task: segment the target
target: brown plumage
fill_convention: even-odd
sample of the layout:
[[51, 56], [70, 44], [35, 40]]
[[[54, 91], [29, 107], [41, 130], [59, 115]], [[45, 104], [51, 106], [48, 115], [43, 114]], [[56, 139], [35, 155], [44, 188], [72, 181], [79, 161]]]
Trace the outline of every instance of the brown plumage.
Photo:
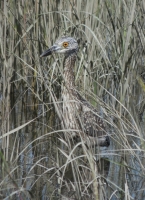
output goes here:
[[63, 37], [58, 40], [57, 40], [55, 44], [41, 55], [41, 57], [47, 56], [52, 54], [53, 53], [61, 53], [65, 54], [64, 63], [64, 71], [63, 75], [64, 81], [62, 89], [63, 111], [63, 126], [67, 129], [72, 130], [71, 133], [72, 136], [81, 135], [83, 137], [86, 144], [90, 145], [109, 146], [110, 144], [110, 140], [108, 135], [107, 134], [105, 126], [103, 121], [98, 115], [97, 117], [97, 112], [80, 94], [76, 91], [75, 84], [74, 70], [75, 66], [76, 57], [78, 49], [78, 45], [77, 41], [73, 38], [69, 37]]

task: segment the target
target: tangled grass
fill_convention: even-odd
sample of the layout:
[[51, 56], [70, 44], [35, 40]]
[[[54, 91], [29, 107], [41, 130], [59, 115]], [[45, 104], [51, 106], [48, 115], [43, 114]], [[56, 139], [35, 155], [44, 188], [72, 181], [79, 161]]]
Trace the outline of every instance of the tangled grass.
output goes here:
[[[0, 76], [1, 82], [1, 118], [1, 150], [0, 193], [2, 199], [95, 199], [108, 200], [125, 199], [145, 199], [144, 184], [144, 162], [145, 134], [144, 130], [145, 102], [144, 49], [144, 23], [145, 19], [144, 15], [145, 5], [143, 0], [139, 1], [97, 1], [93, 0], [67, 1], [18, 1], [1, 1], [0, 6], [0, 57], [1, 71]], [[82, 142], [75, 144], [63, 133], [71, 130], [62, 130], [60, 119], [62, 114], [61, 107], [61, 84], [63, 77], [63, 58], [56, 55], [42, 60], [39, 56], [47, 47], [52, 45], [59, 36], [70, 35], [77, 39], [80, 47], [75, 71], [77, 89], [92, 105], [100, 111], [100, 115], [105, 119], [112, 144], [108, 149], [88, 148]], [[82, 148], [78, 147], [81, 143]]]

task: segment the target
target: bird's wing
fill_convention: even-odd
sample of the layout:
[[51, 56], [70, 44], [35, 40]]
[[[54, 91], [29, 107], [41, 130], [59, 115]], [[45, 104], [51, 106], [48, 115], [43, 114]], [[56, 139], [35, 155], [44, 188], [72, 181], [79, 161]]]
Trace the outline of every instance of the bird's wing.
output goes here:
[[94, 107], [90, 105], [88, 101], [87, 101], [79, 94], [78, 93], [79, 97], [78, 95], [79, 100], [81, 103], [81, 114], [82, 118], [81, 116], [82, 121], [81, 124], [82, 124], [83, 132], [90, 136], [95, 137], [99, 137], [106, 136], [107, 134], [105, 125], [103, 121], [100, 117], [99, 115], [98, 117], [98, 113], [96, 109], [94, 109]]

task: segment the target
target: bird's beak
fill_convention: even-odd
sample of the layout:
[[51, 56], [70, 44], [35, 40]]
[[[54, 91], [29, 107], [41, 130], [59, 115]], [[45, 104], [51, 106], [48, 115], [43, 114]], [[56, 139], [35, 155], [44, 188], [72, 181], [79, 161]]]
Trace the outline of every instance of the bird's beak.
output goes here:
[[40, 57], [45, 57], [51, 55], [51, 54], [56, 52], [56, 51], [60, 49], [60, 48], [54, 45], [54, 46], [51, 47], [40, 55]]

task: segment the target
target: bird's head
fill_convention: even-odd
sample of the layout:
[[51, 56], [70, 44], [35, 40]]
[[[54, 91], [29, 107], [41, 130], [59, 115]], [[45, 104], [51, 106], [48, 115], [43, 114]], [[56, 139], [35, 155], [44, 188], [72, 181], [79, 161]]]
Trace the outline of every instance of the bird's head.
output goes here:
[[77, 41], [73, 38], [72, 37], [68, 37], [64, 36], [65, 37], [62, 37], [56, 41], [54, 45], [44, 52], [42, 53], [40, 57], [43, 57], [48, 56], [54, 53], [71, 54], [69, 53], [77, 52], [78, 50], [78, 45]]

